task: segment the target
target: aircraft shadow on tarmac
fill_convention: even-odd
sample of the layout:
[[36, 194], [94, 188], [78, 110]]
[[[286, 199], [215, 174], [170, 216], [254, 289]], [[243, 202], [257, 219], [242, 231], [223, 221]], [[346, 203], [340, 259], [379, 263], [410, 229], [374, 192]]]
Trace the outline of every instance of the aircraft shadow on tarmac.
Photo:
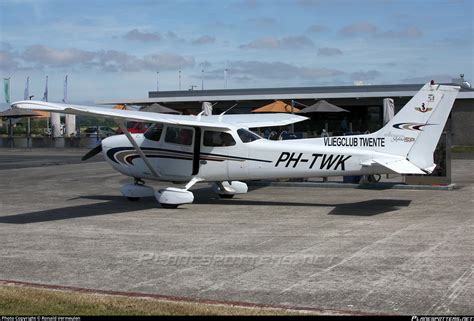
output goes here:
[[[153, 197], [144, 198], [137, 202], [130, 202], [122, 196], [99, 195], [78, 197], [77, 199], [88, 199], [104, 201], [99, 203], [87, 204], [19, 214], [0, 217], [0, 223], [13, 224], [23, 224], [44, 222], [85, 217], [124, 213], [147, 209], [166, 210], [159, 207], [156, 201]], [[238, 195], [231, 199], [221, 199], [207, 189], [192, 190], [196, 196], [193, 204], [225, 205], [228, 206], [244, 205], [249, 206], [284, 206], [307, 207], [334, 207], [327, 215], [368, 216], [373, 216], [397, 210], [403, 207], [407, 207], [411, 202], [410, 200], [390, 199], [377, 199], [358, 202], [334, 204], [307, 202], [287, 202], [267, 200], [249, 200], [239, 199]], [[173, 211], [187, 210], [191, 204]]]
[[85, 217], [106, 215], [109, 214], [116, 214], [156, 208], [157, 204], [155, 198], [145, 198], [138, 202], [131, 202], [121, 196], [100, 195], [102, 196], [86, 196], [76, 198], [78, 199], [93, 199], [103, 201], [98, 203], [80, 205], [26, 213], [0, 217], [0, 223], [20, 224], [35, 223], [60, 220]]

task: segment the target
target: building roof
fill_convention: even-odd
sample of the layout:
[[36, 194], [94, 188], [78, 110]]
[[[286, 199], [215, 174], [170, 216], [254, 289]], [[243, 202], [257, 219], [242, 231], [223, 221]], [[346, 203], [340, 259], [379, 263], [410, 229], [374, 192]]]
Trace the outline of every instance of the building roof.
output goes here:
[[[419, 91], [423, 84], [396, 84], [394, 85], [376, 85], [354, 86], [333, 86], [311, 87], [292, 87], [270, 88], [228, 89], [193, 90], [183, 91], [149, 91], [149, 98], [97, 102], [103, 104], [134, 104], [138, 105], [143, 104], [177, 102], [228, 101], [253, 100], [304, 99], [354, 98], [387, 97], [410, 97], [414, 95]], [[462, 87], [457, 99], [474, 99], [474, 89]]]

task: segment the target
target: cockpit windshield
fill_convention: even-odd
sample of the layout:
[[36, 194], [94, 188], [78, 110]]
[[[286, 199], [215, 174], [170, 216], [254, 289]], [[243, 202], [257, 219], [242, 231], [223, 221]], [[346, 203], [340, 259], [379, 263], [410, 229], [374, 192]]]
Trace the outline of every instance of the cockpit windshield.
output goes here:
[[256, 140], [261, 139], [261, 137], [254, 133], [246, 129], [245, 129], [242, 128], [237, 130], [237, 133], [239, 137], [242, 141], [243, 143], [247, 143], [252, 142]]
[[161, 123], [157, 123], [153, 125], [144, 133], [145, 138], [150, 139], [148, 140], [158, 141], [160, 140], [163, 129], [163, 124]]

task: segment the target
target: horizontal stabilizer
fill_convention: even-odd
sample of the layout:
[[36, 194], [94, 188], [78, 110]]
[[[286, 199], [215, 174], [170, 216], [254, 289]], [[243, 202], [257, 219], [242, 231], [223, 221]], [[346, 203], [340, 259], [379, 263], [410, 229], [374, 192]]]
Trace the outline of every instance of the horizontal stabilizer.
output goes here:
[[396, 173], [401, 174], [426, 174], [425, 172], [413, 164], [409, 161], [405, 159], [378, 158], [380, 159], [373, 159], [370, 164], [362, 164], [365, 165], [372, 165], [377, 164], [382, 166]]

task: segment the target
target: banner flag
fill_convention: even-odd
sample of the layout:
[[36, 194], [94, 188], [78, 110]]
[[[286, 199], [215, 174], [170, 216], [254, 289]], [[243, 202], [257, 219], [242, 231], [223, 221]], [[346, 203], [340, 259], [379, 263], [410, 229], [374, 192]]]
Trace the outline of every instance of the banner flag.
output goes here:
[[28, 76], [26, 81], [24, 93], [24, 100], [29, 100], [29, 76]]
[[46, 101], [47, 103], [48, 99], [48, 76], [46, 76], [46, 82], [45, 89], [43, 97], [43, 101]]
[[64, 89], [64, 97], [62, 101], [64, 102], [62, 103], [67, 103], [67, 93], [68, 79], [68, 75], [65, 76]]
[[5, 102], [9, 104], [10, 104], [10, 78], [4, 78], [4, 88]]

